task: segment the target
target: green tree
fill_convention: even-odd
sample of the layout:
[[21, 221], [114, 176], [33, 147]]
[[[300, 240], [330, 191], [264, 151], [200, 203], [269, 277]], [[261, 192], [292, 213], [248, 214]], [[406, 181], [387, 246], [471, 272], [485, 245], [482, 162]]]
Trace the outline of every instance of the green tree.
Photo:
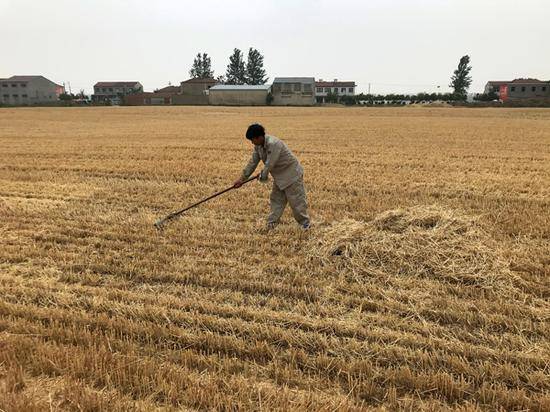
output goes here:
[[247, 79], [247, 75], [245, 63], [243, 59], [243, 55], [240, 49], [235, 48], [233, 54], [230, 56], [225, 78], [227, 84], [241, 85], [246, 83]]
[[332, 88], [330, 88], [330, 89], [326, 96], [325, 101], [327, 103], [338, 103], [339, 101], [339, 96], [337, 91], [335, 92], [332, 91]]
[[266, 83], [268, 79], [266, 76], [266, 72], [263, 66], [263, 60], [264, 58], [259, 51], [253, 48], [249, 48], [248, 57], [246, 67], [246, 79], [248, 84], [255, 85], [261, 85]]
[[189, 73], [192, 78], [211, 78], [215, 75], [211, 68], [211, 58], [205, 53], [198, 53], [194, 60], [192, 67]]
[[60, 101], [72, 101], [74, 99], [74, 95], [70, 94], [65, 92], [66, 93], [61, 93], [58, 98], [59, 98]]
[[461, 57], [458, 67], [454, 72], [451, 78], [451, 82], [449, 86], [454, 89], [454, 94], [458, 100], [466, 100], [467, 96], [467, 91], [472, 82], [472, 78], [469, 74], [472, 68], [469, 64], [470, 62], [470, 57], [467, 55]]

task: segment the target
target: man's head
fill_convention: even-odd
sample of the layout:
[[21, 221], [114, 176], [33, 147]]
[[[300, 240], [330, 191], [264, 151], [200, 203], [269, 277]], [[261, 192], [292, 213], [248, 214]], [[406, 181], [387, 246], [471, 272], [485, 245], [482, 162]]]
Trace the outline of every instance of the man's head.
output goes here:
[[246, 132], [246, 138], [251, 141], [254, 145], [263, 145], [265, 140], [265, 130], [263, 126], [257, 123], [256, 123], [249, 126]]

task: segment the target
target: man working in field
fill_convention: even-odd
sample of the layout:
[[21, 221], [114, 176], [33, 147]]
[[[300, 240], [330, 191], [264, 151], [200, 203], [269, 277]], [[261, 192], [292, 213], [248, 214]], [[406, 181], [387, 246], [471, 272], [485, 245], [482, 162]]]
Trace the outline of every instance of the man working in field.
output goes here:
[[262, 159], [264, 167], [259, 176], [260, 182], [268, 182], [268, 173], [272, 175], [274, 181], [270, 198], [271, 212], [268, 217], [267, 224], [268, 230], [273, 228], [278, 224], [288, 201], [290, 205], [294, 218], [304, 229], [309, 229], [310, 221], [307, 211], [306, 195], [303, 180], [303, 169], [298, 160], [284, 142], [273, 136], [266, 135], [264, 127], [259, 124], [252, 124], [247, 128], [246, 138], [254, 144], [254, 148], [251, 159], [244, 169], [240, 178], [233, 185], [237, 189], [254, 171]]

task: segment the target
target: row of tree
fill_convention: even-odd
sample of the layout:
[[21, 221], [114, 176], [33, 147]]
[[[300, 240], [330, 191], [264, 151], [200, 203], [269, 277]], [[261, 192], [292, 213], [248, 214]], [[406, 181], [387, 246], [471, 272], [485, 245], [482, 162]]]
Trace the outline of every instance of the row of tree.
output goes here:
[[443, 101], [447, 102], [454, 101], [460, 101], [464, 99], [452, 93], [429, 93], [407, 94], [360, 94], [352, 96], [342, 95], [344, 96], [339, 96], [335, 93], [328, 93], [326, 100], [329, 103], [333, 103], [338, 102], [349, 105], [360, 104], [379, 104], [383, 102], [385, 104], [404, 104], [405, 102], [414, 103], [426, 102]]
[[[251, 47], [248, 52], [247, 60], [245, 63], [243, 52], [239, 49], [235, 48], [232, 55], [229, 58], [229, 63], [225, 75], [219, 76], [216, 79], [222, 83], [233, 85], [240, 85], [244, 84], [255, 85], [260, 85], [265, 84], [268, 80], [263, 62], [264, 58], [262, 54], [256, 49]], [[207, 53], [198, 53], [194, 60], [192, 67], [189, 72], [191, 78], [214, 78], [214, 72], [211, 66], [211, 59]]]

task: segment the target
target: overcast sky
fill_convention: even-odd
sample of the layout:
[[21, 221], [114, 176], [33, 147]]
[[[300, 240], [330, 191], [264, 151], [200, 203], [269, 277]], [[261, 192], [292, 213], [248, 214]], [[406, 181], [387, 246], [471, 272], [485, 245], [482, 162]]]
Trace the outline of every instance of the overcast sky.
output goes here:
[[18, 74], [41, 74], [58, 83], [70, 82], [73, 92], [84, 89], [89, 93], [96, 81], [139, 80], [147, 91], [186, 80], [196, 52], [206, 52], [211, 56], [215, 75], [224, 74], [229, 56], [235, 47], [244, 51], [255, 46], [265, 57], [265, 67], [271, 80], [276, 76], [313, 76], [317, 79], [356, 80], [359, 91], [367, 91], [370, 83], [373, 93], [433, 91], [448, 91], [449, 79], [461, 56], [468, 53], [471, 57], [473, 83], [470, 91], [480, 91], [487, 80], [506, 80], [518, 77], [533, 77], [550, 80], [550, 0], [220, 0], [0, 0], [0, 78]]

